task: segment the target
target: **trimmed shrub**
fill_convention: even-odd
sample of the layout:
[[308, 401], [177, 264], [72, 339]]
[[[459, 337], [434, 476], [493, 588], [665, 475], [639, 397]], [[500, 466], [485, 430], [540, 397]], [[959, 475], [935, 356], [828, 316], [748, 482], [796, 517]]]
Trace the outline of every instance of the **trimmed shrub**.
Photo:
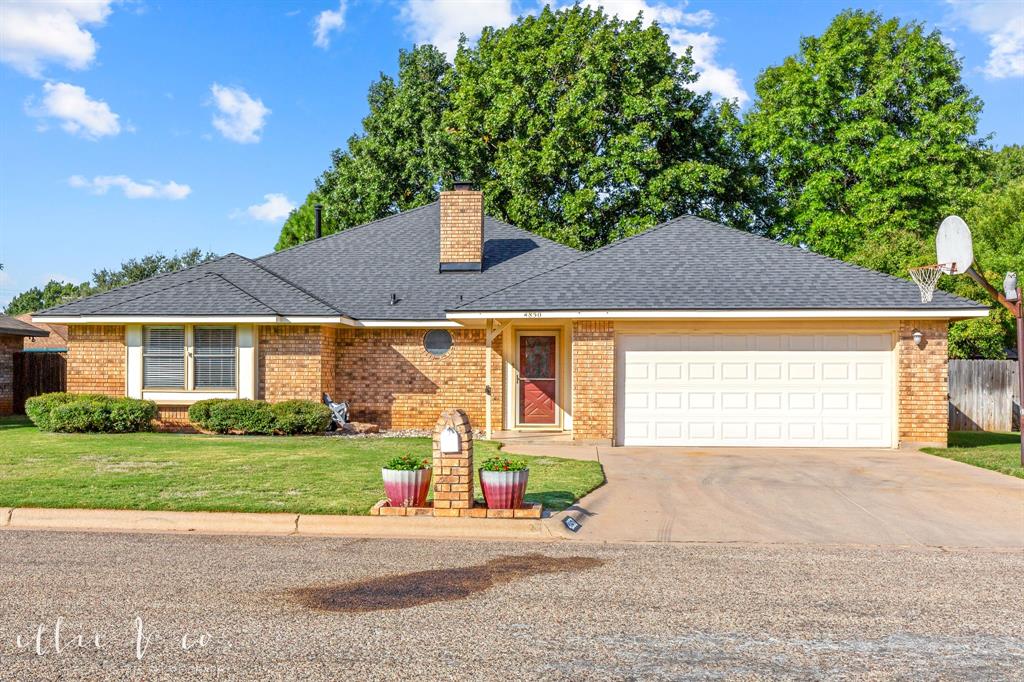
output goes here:
[[274, 404], [270, 406], [275, 418], [276, 430], [285, 435], [306, 434], [315, 434], [324, 432], [330, 424], [332, 416], [331, 410], [322, 403], [309, 400], [290, 400]]
[[189, 421], [194, 425], [204, 429], [209, 430], [210, 414], [211, 410], [214, 405], [224, 401], [224, 399], [207, 399], [192, 404], [188, 409], [188, 413]]
[[152, 430], [152, 424], [158, 415], [158, 409], [156, 403], [152, 401], [127, 398], [117, 398], [111, 403], [109, 413], [110, 430], [116, 433], [126, 433]]
[[50, 417], [54, 408], [67, 403], [77, 398], [88, 397], [84, 395], [77, 396], [73, 394], [57, 392], [43, 394], [29, 398], [25, 403], [25, 412], [32, 422], [42, 431], [54, 431]]
[[124, 433], [150, 430], [157, 413], [156, 404], [151, 401], [91, 394], [50, 393], [30, 398], [26, 403], [26, 414], [40, 430], [71, 433], [82, 432], [105, 432]]
[[[270, 405], [263, 401], [243, 399], [214, 399], [204, 402], [212, 404], [194, 410], [190, 408], [189, 415], [194, 424], [205, 430], [217, 433], [252, 434], [272, 434], [275, 430], [275, 417]], [[193, 420], [193, 412], [198, 419]], [[196, 403], [193, 408], [201, 403]]]
[[331, 410], [321, 403], [307, 400], [290, 400], [272, 405], [260, 400], [238, 399], [210, 399], [195, 403], [188, 409], [189, 421], [200, 430], [225, 434], [268, 434], [279, 433], [287, 435], [320, 433], [326, 430], [331, 420]]

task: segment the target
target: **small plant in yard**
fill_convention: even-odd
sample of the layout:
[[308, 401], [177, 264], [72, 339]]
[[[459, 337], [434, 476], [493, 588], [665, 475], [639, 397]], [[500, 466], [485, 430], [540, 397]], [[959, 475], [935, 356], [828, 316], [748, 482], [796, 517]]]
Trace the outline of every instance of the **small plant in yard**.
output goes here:
[[382, 469], [382, 477], [390, 506], [397, 507], [420, 507], [425, 506], [431, 479], [430, 459], [420, 458], [405, 454], [390, 459]]
[[484, 460], [479, 471], [480, 484], [488, 507], [494, 509], [516, 509], [521, 507], [525, 493], [529, 475], [529, 469], [525, 460], [495, 456]]
[[495, 472], [502, 471], [522, 471], [528, 469], [526, 461], [521, 459], [512, 459], [504, 457], [496, 456], [487, 459], [481, 464], [481, 469], [485, 471], [491, 471]]
[[432, 465], [428, 458], [418, 458], [407, 454], [394, 457], [387, 462], [384, 467], [385, 469], [399, 471], [410, 471], [428, 468]]

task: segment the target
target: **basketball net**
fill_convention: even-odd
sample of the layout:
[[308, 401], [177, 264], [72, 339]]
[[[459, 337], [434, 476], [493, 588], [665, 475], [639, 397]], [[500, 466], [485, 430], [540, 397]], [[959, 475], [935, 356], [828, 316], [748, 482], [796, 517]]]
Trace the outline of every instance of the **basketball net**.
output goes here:
[[931, 301], [938, 282], [940, 278], [943, 274], [953, 274], [956, 269], [955, 265], [949, 264], [934, 264], [909, 269], [910, 276], [919, 288], [922, 302], [927, 303]]

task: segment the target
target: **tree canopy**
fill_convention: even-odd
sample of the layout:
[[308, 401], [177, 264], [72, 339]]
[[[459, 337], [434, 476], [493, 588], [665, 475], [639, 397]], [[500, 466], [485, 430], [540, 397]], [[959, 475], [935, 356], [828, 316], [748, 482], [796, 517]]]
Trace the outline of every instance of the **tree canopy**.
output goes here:
[[799, 52], [763, 72], [755, 83], [757, 98], [745, 120], [742, 135], [748, 147], [762, 158], [781, 212], [771, 234], [812, 250], [905, 277], [906, 266], [926, 253], [928, 239], [965, 189], [978, 181], [981, 143], [975, 136], [982, 104], [961, 81], [961, 64], [937, 31], [925, 32], [923, 25], [884, 19], [874, 12], [847, 11], [840, 13], [822, 35], [802, 38]]
[[[749, 227], [759, 219], [757, 200], [763, 187], [759, 177], [749, 172], [736, 136], [740, 124], [729, 102], [716, 106], [690, 88], [698, 79], [690, 54], [673, 55], [666, 33], [656, 25], [644, 26], [642, 20], [622, 21], [595, 10], [577, 6], [524, 17], [505, 29], [486, 28], [475, 47], [462, 42], [452, 66], [434, 46], [424, 45], [400, 53], [397, 78], [384, 75], [369, 90], [370, 110], [361, 133], [350, 138], [346, 149], [332, 153], [332, 165], [317, 182], [331, 232], [437, 200], [438, 192], [458, 177], [483, 188], [488, 213], [574, 247], [593, 248], [686, 212]], [[287, 247], [303, 239], [292, 224], [283, 229], [277, 248]]]
[[145, 279], [158, 274], [172, 272], [203, 263], [217, 257], [212, 253], [203, 253], [199, 248], [194, 248], [169, 257], [159, 253], [152, 254], [123, 261], [117, 270], [101, 269], [93, 272], [91, 281], [77, 284], [52, 280], [42, 287], [33, 287], [15, 296], [5, 308], [4, 313], [8, 315], [15, 315], [38, 311]]

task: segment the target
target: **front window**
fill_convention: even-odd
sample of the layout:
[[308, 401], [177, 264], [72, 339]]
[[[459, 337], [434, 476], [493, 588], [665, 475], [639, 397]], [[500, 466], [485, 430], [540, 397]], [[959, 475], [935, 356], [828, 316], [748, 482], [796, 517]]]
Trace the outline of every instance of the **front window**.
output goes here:
[[144, 335], [143, 370], [143, 385], [148, 388], [167, 388], [184, 389], [186, 376], [185, 365], [186, 350], [185, 345], [185, 327], [146, 327]]
[[196, 389], [221, 388], [235, 389], [236, 384], [236, 333], [234, 327], [195, 327], [194, 332], [194, 383]]
[[147, 389], [174, 389], [178, 390], [235, 389], [237, 385], [237, 368], [236, 331], [235, 327], [213, 326], [153, 326], [144, 328], [143, 343], [143, 386]]

